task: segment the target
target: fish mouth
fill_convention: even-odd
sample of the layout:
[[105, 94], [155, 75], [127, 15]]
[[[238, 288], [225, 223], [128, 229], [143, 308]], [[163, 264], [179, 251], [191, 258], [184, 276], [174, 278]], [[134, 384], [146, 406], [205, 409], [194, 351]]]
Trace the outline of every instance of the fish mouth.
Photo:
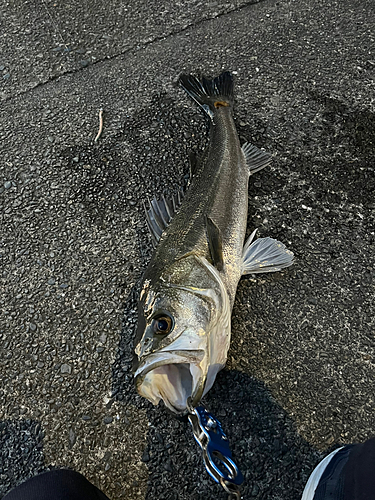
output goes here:
[[198, 403], [203, 394], [208, 370], [203, 368], [205, 354], [203, 350], [187, 350], [185, 351], [162, 351], [149, 355], [142, 360], [134, 375], [136, 387], [140, 395], [148, 399], [156, 406], [162, 398], [167, 407], [175, 413], [181, 414], [186, 413], [187, 409], [188, 401], [193, 404]]

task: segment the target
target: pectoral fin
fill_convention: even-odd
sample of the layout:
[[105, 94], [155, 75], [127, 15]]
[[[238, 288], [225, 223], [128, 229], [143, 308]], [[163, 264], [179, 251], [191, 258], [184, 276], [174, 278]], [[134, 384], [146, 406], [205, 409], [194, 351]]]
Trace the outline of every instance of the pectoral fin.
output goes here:
[[293, 264], [294, 254], [286, 248], [284, 244], [272, 238], [260, 238], [252, 242], [256, 232], [255, 230], [244, 245], [243, 254], [242, 274], [262, 273], [279, 271]]
[[220, 271], [222, 270], [224, 265], [223, 256], [223, 252], [222, 235], [220, 230], [210, 217], [206, 216], [206, 227], [208, 243], [212, 261], [213, 265]]
[[242, 150], [246, 160], [249, 170], [250, 175], [251, 175], [266, 167], [271, 163], [272, 159], [271, 155], [261, 150], [255, 146], [249, 143], [245, 143], [242, 147]]

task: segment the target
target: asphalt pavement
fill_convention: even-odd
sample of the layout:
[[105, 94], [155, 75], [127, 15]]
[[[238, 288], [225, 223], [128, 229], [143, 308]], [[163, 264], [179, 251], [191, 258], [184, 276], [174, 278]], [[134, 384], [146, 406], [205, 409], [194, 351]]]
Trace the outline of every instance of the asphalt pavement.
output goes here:
[[[233, 455], [244, 475], [243, 499], [297, 500], [312, 469], [327, 452], [344, 443], [357, 442], [375, 435], [374, 260], [375, 10], [372, 0], [306, 0], [247, 2], [201, 1], [151, 2], [38, 0], [34, 2], [2, 1], [0, 24], [0, 436], [0, 496], [27, 478], [51, 467], [69, 467], [81, 472], [112, 499], [226, 499], [226, 493], [207, 476], [189, 425], [136, 395], [131, 370], [138, 284], [153, 251], [142, 207], [147, 198], [174, 193], [189, 180], [188, 152], [203, 150], [208, 133], [204, 117], [176, 83], [181, 72], [200, 72], [210, 77], [229, 69], [235, 76], [235, 119], [241, 142], [249, 141], [273, 154], [272, 166], [251, 178], [248, 231], [279, 239], [296, 254], [295, 266], [282, 272], [243, 279], [239, 285], [232, 320], [232, 341], [228, 362], [204, 402], [220, 420], [230, 439]], [[103, 132], [96, 142], [99, 109], [103, 109]]]

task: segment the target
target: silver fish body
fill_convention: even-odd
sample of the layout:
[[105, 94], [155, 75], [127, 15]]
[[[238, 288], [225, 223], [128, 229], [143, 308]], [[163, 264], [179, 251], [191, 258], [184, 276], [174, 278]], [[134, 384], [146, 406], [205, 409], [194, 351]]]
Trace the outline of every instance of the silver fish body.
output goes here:
[[[155, 201], [148, 215], [149, 225], [158, 243], [143, 279], [139, 303], [138, 333], [135, 342], [135, 379], [139, 393], [157, 405], [161, 398], [171, 410], [178, 413], [186, 411], [188, 402], [195, 405], [212, 386], [219, 370], [225, 366], [230, 340], [230, 319], [237, 286], [241, 275], [247, 273], [244, 257], [244, 240], [246, 229], [248, 202], [248, 184], [250, 173], [266, 166], [270, 161], [270, 157], [256, 148], [249, 146], [241, 148], [232, 113], [233, 96], [231, 74], [225, 73], [212, 80], [187, 76], [181, 78], [182, 86], [202, 107], [211, 119], [209, 146], [195, 170], [189, 187], [178, 210], [173, 203]], [[284, 255], [284, 264], [278, 258], [278, 267], [268, 259], [264, 260], [264, 250], [256, 252], [255, 260], [250, 256], [252, 272], [259, 272], [259, 265], [275, 271], [292, 263], [292, 254], [281, 244], [272, 240], [272, 246]]]

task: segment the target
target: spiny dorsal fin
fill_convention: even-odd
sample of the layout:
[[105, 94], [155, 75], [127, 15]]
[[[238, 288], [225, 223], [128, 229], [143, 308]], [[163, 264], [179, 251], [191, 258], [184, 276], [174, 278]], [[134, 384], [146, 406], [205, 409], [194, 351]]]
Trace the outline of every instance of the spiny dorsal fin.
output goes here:
[[170, 222], [179, 208], [183, 199], [184, 193], [178, 190], [178, 193], [173, 195], [169, 202], [163, 195], [161, 200], [157, 200], [155, 196], [150, 203], [149, 201], [149, 209], [145, 207], [147, 225], [148, 225], [150, 231], [154, 246], [158, 243], [164, 230], [167, 228]]
[[208, 243], [212, 261], [214, 266], [220, 271], [223, 269], [224, 265], [223, 256], [223, 252], [222, 235], [220, 230], [218, 227], [210, 217], [206, 216], [206, 226]]
[[244, 154], [246, 162], [248, 166], [250, 174], [251, 175], [257, 172], [267, 166], [271, 163], [272, 159], [271, 155], [261, 150], [255, 146], [250, 143], [246, 143], [242, 146], [242, 150]]

